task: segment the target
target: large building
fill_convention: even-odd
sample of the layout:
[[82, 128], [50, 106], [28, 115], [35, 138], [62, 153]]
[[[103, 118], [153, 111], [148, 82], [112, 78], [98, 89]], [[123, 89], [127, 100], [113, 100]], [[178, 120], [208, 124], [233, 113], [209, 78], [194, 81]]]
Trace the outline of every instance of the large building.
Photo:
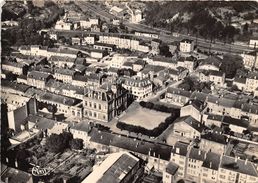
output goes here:
[[92, 173], [83, 180], [82, 183], [129, 183], [133, 182], [137, 179], [139, 175], [137, 173], [141, 165], [140, 164], [140, 159], [136, 157], [130, 153], [126, 152], [117, 152], [119, 153], [114, 153], [109, 155], [101, 164], [101, 165], [95, 168]]
[[85, 95], [84, 100], [84, 117], [101, 121], [106, 122], [110, 121], [111, 120], [116, 116], [118, 115], [127, 108], [127, 90], [126, 90], [120, 85], [116, 84], [104, 83], [103, 85], [95, 87], [91, 85], [88, 89], [88, 91]]

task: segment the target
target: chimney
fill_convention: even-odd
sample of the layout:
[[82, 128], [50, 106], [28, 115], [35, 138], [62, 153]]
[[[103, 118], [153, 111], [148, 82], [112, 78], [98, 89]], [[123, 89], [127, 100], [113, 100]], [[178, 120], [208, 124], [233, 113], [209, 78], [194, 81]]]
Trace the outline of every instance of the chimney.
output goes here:
[[208, 158], [207, 157], [207, 152], [205, 152], [204, 155], [204, 159]]
[[237, 163], [238, 158], [239, 157], [235, 156], [235, 163]]
[[100, 139], [103, 139], [103, 136], [101, 135]]
[[18, 163], [16, 158], [15, 160], [15, 165], [16, 169], [18, 167]]
[[200, 157], [201, 154], [201, 150], [198, 150], [198, 154]]
[[6, 159], [6, 163], [9, 163], [9, 160], [7, 156]]
[[246, 157], [245, 164], [246, 165], [247, 165], [248, 159]]
[[212, 166], [212, 162], [211, 161], [209, 165], [211, 169]]
[[179, 154], [180, 152], [180, 148], [176, 147], [176, 153]]

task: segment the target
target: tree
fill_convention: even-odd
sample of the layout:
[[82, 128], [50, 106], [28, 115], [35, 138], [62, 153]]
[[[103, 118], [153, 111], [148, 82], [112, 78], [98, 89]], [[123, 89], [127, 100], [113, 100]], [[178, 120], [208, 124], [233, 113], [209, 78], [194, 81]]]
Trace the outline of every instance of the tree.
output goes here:
[[58, 153], [64, 151], [64, 150], [66, 147], [66, 143], [65, 143], [66, 141], [64, 140], [62, 135], [61, 134], [59, 135], [55, 134], [51, 134], [46, 140], [46, 145], [47, 149], [51, 152]]
[[250, 24], [246, 23], [243, 28], [243, 33], [246, 34], [248, 33], [249, 25]]
[[83, 140], [81, 139], [75, 138], [77, 139], [73, 139], [69, 142], [71, 149], [79, 150], [83, 149]]
[[62, 136], [63, 142], [64, 143], [66, 148], [68, 148], [70, 144], [69, 144], [72, 139], [73, 139], [73, 135], [69, 132], [64, 132], [60, 134], [61, 138]]
[[163, 43], [163, 45], [162, 43], [159, 47], [160, 53], [160, 55], [162, 55], [166, 57], [172, 57], [172, 55], [170, 51], [169, 52], [169, 48], [168, 45]]
[[224, 72], [226, 76], [227, 77], [231, 78], [235, 77], [236, 73], [238, 69], [243, 68], [243, 62], [242, 57], [238, 56], [239, 55], [225, 54], [223, 57], [221, 68], [222, 72]]

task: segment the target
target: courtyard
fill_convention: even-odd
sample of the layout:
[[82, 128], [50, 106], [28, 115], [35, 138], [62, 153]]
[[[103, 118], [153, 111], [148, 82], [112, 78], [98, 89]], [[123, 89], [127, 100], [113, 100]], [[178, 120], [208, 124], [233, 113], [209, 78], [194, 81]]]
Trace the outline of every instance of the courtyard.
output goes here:
[[139, 105], [137, 105], [133, 107], [128, 109], [120, 118], [119, 121], [126, 123], [131, 125], [140, 126], [149, 130], [151, 130], [159, 126], [159, 124], [165, 121], [165, 119], [171, 115], [170, 113], [161, 112], [145, 108], [144, 108]]

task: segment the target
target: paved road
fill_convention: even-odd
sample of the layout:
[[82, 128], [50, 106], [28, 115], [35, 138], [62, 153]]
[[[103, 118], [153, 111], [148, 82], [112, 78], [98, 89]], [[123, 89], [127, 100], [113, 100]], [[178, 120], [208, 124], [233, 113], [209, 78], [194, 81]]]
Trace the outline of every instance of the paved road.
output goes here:
[[[199, 38], [197, 39], [198, 45], [199, 47], [208, 50], [220, 52], [241, 53], [244, 51], [248, 52], [249, 51], [253, 51], [246, 45], [225, 44], [221, 42], [212, 43], [212, 44], [203, 39]], [[163, 29], [157, 28], [153, 28], [153, 27], [141, 24], [134, 24], [127, 22], [129, 21], [124, 21], [124, 24], [129, 28], [139, 31], [147, 31], [145, 30], [151, 31], [155, 31], [160, 34], [160, 39], [166, 42], [170, 42], [177, 41], [183, 39], [189, 39], [196, 40], [196, 36], [186, 35], [180, 34], [179, 37], [173, 37], [169, 31]], [[110, 21], [110, 19], [117, 18], [117, 17], [102, 9], [100, 7], [93, 4], [89, 2], [82, 1], [74, 2], [79, 6], [80, 6], [83, 11], [87, 11], [89, 10], [103, 18], [108, 21]]]

